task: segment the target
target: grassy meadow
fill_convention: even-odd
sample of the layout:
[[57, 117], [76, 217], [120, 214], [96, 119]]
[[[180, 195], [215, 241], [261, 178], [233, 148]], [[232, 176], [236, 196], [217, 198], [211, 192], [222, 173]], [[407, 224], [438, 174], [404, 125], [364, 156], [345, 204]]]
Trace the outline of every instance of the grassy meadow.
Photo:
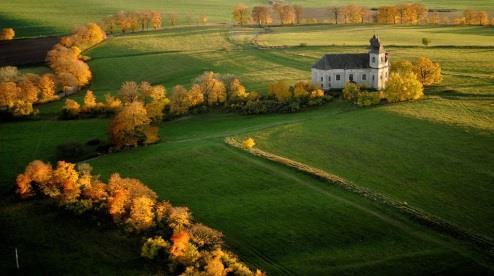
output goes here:
[[[126, 11], [143, 10], [155, 10], [165, 13], [174, 13], [178, 15], [178, 24], [189, 24], [197, 22], [199, 16], [208, 16], [210, 23], [231, 23], [231, 9], [238, 2], [225, 0], [208, 0], [191, 2], [179, 0], [143, 0], [139, 1], [127, 0], [73, 0], [69, 1], [51, 0], [38, 1], [34, 0], [16, 0], [14, 1], [1, 1], [0, 6], [0, 26], [7, 26], [16, 28], [18, 37], [28, 37], [67, 33], [76, 26], [91, 21], [97, 21], [106, 16], [122, 10]], [[420, 2], [431, 8], [463, 9], [470, 8], [492, 11], [494, 10], [491, 0], [462, 0], [445, 2], [440, 0], [425, 0]], [[342, 0], [325, 1], [321, 0], [287, 1], [307, 7], [319, 7], [323, 9], [331, 5], [344, 5], [349, 2]], [[375, 1], [365, 0], [358, 0], [351, 3], [373, 7], [396, 4], [395, 0], [379, 0]], [[241, 2], [249, 6], [260, 5], [266, 5], [268, 1], [256, 0], [246, 0]]]
[[[393, 59], [428, 56], [442, 64], [445, 79], [441, 85], [427, 89], [427, 98], [419, 102], [364, 108], [359, 108], [337, 100], [325, 106], [299, 113], [246, 116], [213, 113], [186, 117], [162, 123], [160, 133], [162, 141], [155, 145], [98, 157], [88, 161], [104, 179], [114, 172], [141, 179], [163, 198], [171, 200], [173, 204], [189, 206], [197, 220], [223, 231], [228, 246], [249, 264], [259, 266], [274, 275], [298, 274], [309, 275], [345, 274], [493, 274], [493, 261], [467, 244], [440, 235], [403, 217], [399, 213], [284, 167], [258, 159], [224, 145], [223, 140], [226, 136], [254, 137], [259, 147], [329, 171], [361, 185], [437, 215], [474, 232], [494, 237], [492, 184], [494, 160], [494, 78], [494, 55], [487, 38], [492, 37], [492, 31], [484, 28], [435, 29], [437, 34], [438, 45], [454, 45], [462, 47], [416, 47], [427, 30], [387, 26], [382, 28], [383, 43], [388, 44], [387, 37], [407, 31], [409, 38], [388, 49]], [[291, 38], [302, 34], [310, 41], [317, 41], [331, 32], [320, 27], [273, 29], [272, 33], [260, 34], [259, 39], [278, 45], [295, 45], [279, 49], [259, 49], [249, 44], [257, 30], [210, 26], [197, 28], [187, 27], [114, 37], [88, 52], [94, 78], [91, 88], [100, 99], [107, 93], [115, 93], [123, 81], [132, 80], [163, 84], [170, 90], [176, 84], [190, 85], [192, 79], [206, 70], [235, 74], [251, 89], [265, 94], [268, 82], [283, 79], [291, 81], [310, 78], [310, 65], [324, 53], [362, 52], [373, 31], [358, 30], [361, 41], [342, 33], [353, 31], [354, 25], [334, 28], [339, 43], [309, 44], [299, 48], [300, 41]], [[0, 209], [0, 221], [6, 246], [0, 250], [2, 271], [12, 271], [12, 248], [20, 247], [26, 272], [66, 273], [67, 262], [84, 274], [156, 272], [156, 268], [142, 261], [135, 241], [122, 242], [122, 233], [110, 228], [98, 228], [82, 219], [67, 219], [51, 207], [39, 202], [18, 203], [12, 198], [14, 178], [33, 158], [54, 161], [56, 145], [74, 141], [83, 143], [94, 138], [105, 139], [108, 125], [107, 119], [57, 121], [63, 101], [40, 106], [41, 115], [38, 121], [0, 123], [0, 192], [5, 200]], [[22, 68], [27, 71], [43, 71], [38, 68]], [[81, 101], [83, 93], [71, 97]]]

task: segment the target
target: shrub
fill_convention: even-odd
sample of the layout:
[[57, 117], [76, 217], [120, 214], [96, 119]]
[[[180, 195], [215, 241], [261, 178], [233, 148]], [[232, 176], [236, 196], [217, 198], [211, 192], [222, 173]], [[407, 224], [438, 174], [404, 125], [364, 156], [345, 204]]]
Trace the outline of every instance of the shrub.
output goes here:
[[15, 32], [13, 28], [3, 28], [1, 32], [0, 33], [0, 40], [10, 40], [14, 39], [15, 35]]
[[343, 99], [347, 100], [348, 101], [354, 101], [357, 99], [358, 95], [361, 91], [360, 87], [358, 84], [350, 82], [346, 83], [344, 88], [343, 91]]
[[254, 140], [255, 139], [253, 139], [249, 137], [250, 138], [245, 139], [243, 142], [243, 146], [245, 149], [249, 149], [253, 148], [256, 144]]
[[422, 38], [422, 44], [427, 47], [428, 46], [430, 45], [431, 41], [429, 38]]
[[147, 239], [145, 243], [142, 245], [141, 252], [141, 256], [147, 258], [151, 259], [155, 259], [160, 255], [164, 256], [168, 250], [170, 246], [168, 242], [167, 242], [160, 236], [155, 236]]

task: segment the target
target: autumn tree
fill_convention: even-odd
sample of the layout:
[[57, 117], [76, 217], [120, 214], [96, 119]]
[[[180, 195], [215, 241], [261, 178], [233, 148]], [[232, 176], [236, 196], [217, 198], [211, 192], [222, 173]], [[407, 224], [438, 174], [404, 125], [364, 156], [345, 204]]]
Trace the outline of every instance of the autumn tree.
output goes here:
[[0, 40], [10, 40], [14, 39], [15, 35], [15, 32], [13, 28], [3, 28], [1, 32], [0, 33]]
[[[23, 173], [17, 176], [16, 185], [17, 183], [17, 194], [22, 198], [26, 198], [32, 196], [36, 194], [36, 190], [39, 190], [49, 182], [52, 177], [52, 173], [53, 171], [52, 167], [49, 163], [45, 163], [39, 160], [36, 160], [29, 163]], [[33, 182], [37, 187], [35, 188], [32, 186]]]
[[279, 102], [286, 102], [292, 99], [292, 93], [288, 84], [286, 81], [277, 81], [279, 82], [274, 82], [269, 84], [268, 88], [269, 94], [269, 96], [273, 97]]
[[413, 66], [412, 71], [416, 74], [418, 79], [422, 84], [426, 86], [438, 83], [442, 81], [441, 67], [438, 63], [434, 63], [433, 61], [426, 57], [419, 57], [413, 62]]
[[304, 7], [303, 7], [299, 5], [295, 5], [293, 6], [295, 15], [295, 20], [296, 24], [300, 24], [303, 20], [304, 16]]
[[154, 30], [161, 28], [162, 20], [162, 18], [161, 13], [155, 11], [151, 13], [151, 24]]
[[90, 111], [96, 108], [97, 106], [96, 98], [91, 90], [87, 90], [87, 91], [84, 97], [84, 101], [83, 110]]
[[18, 69], [14, 66], [6, 66], [4, 67], [0, 67], [0, 82], [17, 82], [20, 76]]
[[391, 67], [392, 71], [392, 72], [396, 72], [402, 75], [408, 73], [413, 72], [413, 64], [408, 60], [399, 60], [395, 62], [394, 61]]
[[[130, 223], [129, 218], [135, 199], [144, 197], [149, 199], [154, 203], [157, 197], [155, 193], [137, 179], [129, 178], [123, 178], [117, 173], [113, 173], [110, 178], [107, 186], [108, 196], [107, 200], [108, 208], [108, 212], [113, 218], [115, 222], [125, 222]], [[153, 205], [147, 200], [143, 200], [136, 203], [135, 213], [136, 223], [141, 226], [143, 222], [146, 225], [151, 222], [146, 218], [149, 216], [154, 217], [148, 211], [149, 207]], [[140, 207], [144, 207], [141, 210]]]
[[190, 104], [187, 91], [182, 85], [178, 85], [173, 88], [172, 93], [170, 99], [170, 112], [176, 115], [180, 115], [188, 113], [190, 106], [191, 108], [191, 102]]
[[416, 73], [406, 73], [402, 75], [396, 72], [392, 72], [386, 84], [386, 87], [384, 91], [384, 95], [386, 99], [390, 102], [397, 102], [411, 100], [415, 100], [419, 99], [423, 97], [423, 87], [421, 83], [417, 78]]
[[42, 75], [39, 80], [39, 88], [40, 92], [39, 99], [40, 97], [40, 102], [47, 102], [57, 98], [56, 94], [55, 96], [56, 90], [56, 79], [54, 75], [49, 73]]
[[135, 101], [125, 106], [124, 106], [122, 110], [117, 113], [111, 123], [110, 130], [110, 140], [112, 145], [114, 145], [117, 149], [136, 146], [140, 144], [146, 143], [147, 139], [145, 132], [150, 126], [151, 121], [149, 118], [143, 103], [138, 101]]
[[141, 196], [133, 199], [130, 208], [130, 212], [128, 220], [127, 218], [127, 223], [131, 230], [139, 232], [151, 228], [154, 224], [154, 215], [153, 208], [155, 204], [155, 200], [146, 196]]
[[278, 13], [280, 20], [281, 24], [285, 25], [288, 24], [295, 24], [296, 14], [294, 7], [290, 5], [283, 5], [276, 9]]
[[382, 6], [378, 8], [378, 12], [377, 19], [378, 23], [383, 24], [397, 24], [397, 20], [399, 17], [398, 12], [398, 8], [395, 6]]
[[250, 13], [249, 9], [246, 5], [242, 4], [238, 4], [234, 6], [233, 11], [232, 13], [234, 22], [242, 26], [250, 21]]
[[249, 94], [246, 90], [245, 86], [243, 86], [238, 78], [233, 78], [230, 82], [227, 88], [228, 100], [230, 102], [243, 102], [249, 99]]
[[225, 102], [227, 97], [226, 88], [224, 84], [219, 75], [212, 72], [206, 72], [199, 76], [195, 81], [199, 86], [207, 102], [211, 106], [221, 104]]
[[139, 87], [137, 83], [133, 81], [125, 81], [121, 86], [119, 92], [119, 97], [123, 104], [130, 104], [139, 100], [140, 97], [139, 92]]
[[260, 26], [272, 24], [272, 18], [271, 16], [269, 7], [263, 6], [255, 6], [252, 10], [252, 20]]
[[112, 95], [107, 94], [106, 96], [105, 94], [105, 100], [104, 104], [105, 110], [112, 112], [116, 112], [117, 111], [122, 107], [122, 103], [120, 99], [112, 96]]
[[66, 99], [65, 102], [63, 109], [64, 113], [70, 117], [74, 117], [78, 116], [81, 110], [80, 104], [78, 103], [74, 100], [70, 99]]

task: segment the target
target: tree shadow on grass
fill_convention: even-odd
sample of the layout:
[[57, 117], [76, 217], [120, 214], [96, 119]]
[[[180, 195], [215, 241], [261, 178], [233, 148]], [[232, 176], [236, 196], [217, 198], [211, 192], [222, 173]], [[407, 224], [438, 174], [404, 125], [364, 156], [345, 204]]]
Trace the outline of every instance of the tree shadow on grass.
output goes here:
[[66, 33], [58, 29], [50, 26], [44, 25], [39, 22], [26, 20], [15, 18], [9, 16], [4, 13], [0, 13], [0, 26], [5, 27], [10, 27], [14, 29], [16, 33], [16, 38], [24, 38], [44, 36], [60, 35]]

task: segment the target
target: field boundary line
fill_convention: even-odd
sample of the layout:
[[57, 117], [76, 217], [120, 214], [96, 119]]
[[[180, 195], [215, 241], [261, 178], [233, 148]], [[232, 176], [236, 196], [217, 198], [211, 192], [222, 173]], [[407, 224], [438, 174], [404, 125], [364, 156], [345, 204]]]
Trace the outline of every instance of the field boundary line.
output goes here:
[[255, 156], [292, 168], [304, 173], [315, 177], [326, 182], [336, 185], [348, 191], [359, 195], [376, 202], [397, 210], [401, 213], [406, 215], [412, 219], [439, 232], [447, 234], [457, 239], [473, 243], [488, 253], [491, 257], [494, 256], [494, 243], [492, 239], [472, 232], [464, 229], [439, 217], [435, 216], [417, 208], [411, 207], [406, 203], [398, 201], [355, 184], [350, 181], [320, 169], [312, 167], [303, 163], [296, 161], [271, 153], [255, 148], [247, 149], [243, 147], [242, 143], [232, 137], [226, 137], [224, 141], [227, 145], [247, 152]]

